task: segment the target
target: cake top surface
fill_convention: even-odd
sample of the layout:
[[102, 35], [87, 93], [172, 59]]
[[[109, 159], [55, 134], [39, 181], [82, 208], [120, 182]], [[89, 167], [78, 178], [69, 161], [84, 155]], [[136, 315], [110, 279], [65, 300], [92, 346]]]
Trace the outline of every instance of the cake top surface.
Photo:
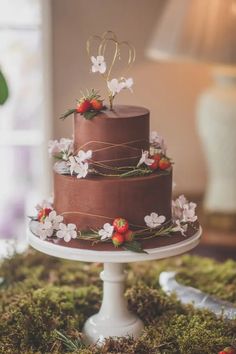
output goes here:
[[143, 107], [138, 106], [126, 105], [114, 105], [113, 109], [112, 110], [108, 109], [98, 114], [98, 117], [107, 118], [126, 118], [141, 117], [149, 115], [149, 110]]

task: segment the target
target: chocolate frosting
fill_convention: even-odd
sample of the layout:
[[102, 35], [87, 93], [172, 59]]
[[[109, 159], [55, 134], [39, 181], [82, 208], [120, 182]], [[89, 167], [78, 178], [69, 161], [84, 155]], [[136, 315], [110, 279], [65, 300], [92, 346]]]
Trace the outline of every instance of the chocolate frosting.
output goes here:
[[100, 113], [90, 120], [86, 120], [83, 116], [77, 113], [74, 116], [74, 149], [76, 153], [81, 149], [86, 151], [91, 149], [93, 152], [93, 160], [98, 161], [110, 166], [136, 166], [141, 156], [142, 150], [149, 150], [149, 111], [145, 108], [133, 106], [118, 105], [112, 110], [106, 110]]
[[172, 180], [172, 170], [164, 173], [154, 173], [148, 176], [127, 178], [107, 177], [87, 177], [84, 179], [77, 179], [75, 176], [61, 175], [54, 171], [54, 207], [58, 214], [63, 214], [65, 223], [75, 223], [80, 230], [87, 230], [91, 228], [101, 228], [107, 222], [112, 223], [113, 219], [117, 217], [123, 217], [127, 219], [129, 223], [138, 227], [145, 227], [144, 217], [154, 211], [160, 215], [164, 215], [167, 221], [171, 219]]

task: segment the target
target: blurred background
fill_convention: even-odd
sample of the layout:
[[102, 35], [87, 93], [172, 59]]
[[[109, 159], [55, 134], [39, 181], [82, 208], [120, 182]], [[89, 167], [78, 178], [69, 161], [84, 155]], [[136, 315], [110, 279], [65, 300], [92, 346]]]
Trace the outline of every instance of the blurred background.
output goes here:
[[[128, 74], [134, 78], [134, 92], [121, 92], [115, 103], [146, 106], [151, 110], [151, 128], [164, 136], [168, 146], [168, 152], [175, 162], [174, 168], [175, 194], [184, 194], [199, 203], [202, 224], [205, 224], [203, 242], [198, 251], [221, 258], [234, 256], [236, 243], [235, 230], [232, 222], [235, 218], [235, 210], [225, 211], [215, 220], [221, 220], [219, 224], [208, 222], [207, 213], [201, 206], [207, 186], [208, 176], [207, 161], [198, 132], [196, 120], [196, 107], [198, 99], [202, 92], [212, 84], [211, 68], [208, 64], [190, 61], [164, 60], [151, 60], [147, 53], [156, 28], [168, 1], [158, 0], [128, 0], [124, 1], [108, 0], [98, 0], [94, 1], [82, 0], [0, 0], [0, 69], [6, 79], [9, 90], [9, 97], [0, 107], [0, 240], [20, 240], [23, 244], [25, 239], [26, 215], [32, 215], [35, 203], [43, 197], [49, 197], [52, 191], [51, 168], [47, 155], [47, 143], [49, 138], [72, 137], [72, 120], [59, 121], [59, 116], [67, 109], [74, 106], [75, 99], [80, 96], [80, 91], [86, 88], [100, 89], [102, 95], [104, 86], [99, 77], [90, 73], [90, 63], [85, 49], [86, 41], [90, 35], [102, 33], [107, 30], [113, 30], [121, 40], [127, 40], [135, 46], [137, 53], [137, 60]], [[120, 76], [118, 69], [113, 76]]]

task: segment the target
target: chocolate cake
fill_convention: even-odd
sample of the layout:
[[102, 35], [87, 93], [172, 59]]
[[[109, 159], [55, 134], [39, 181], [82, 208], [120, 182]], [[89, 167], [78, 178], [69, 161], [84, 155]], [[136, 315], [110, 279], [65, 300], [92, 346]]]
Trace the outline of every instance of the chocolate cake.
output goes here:
[[[74, 125], [73, 140], [64, 138], [49, 142], [49, 155], [57, 160], [53, 168], [54, 183], [54, 198], [53, 202], [43, 201], [37, 208], [37, 215], [33, 217], [34, 223], [33, 232], [44, 241], [83, 249], [106, 250], [130, 250], [136, 252], [144, 252], [148, 249], [178, 243], [185, 237], [191, 237], [198, 228], [197, 217], [195, 213], [196, 204], [188, 202], [183, 195], [172, 202], [172, 161], [167, 155], [167, 148], [163, 138], [156, 131], [150, 134], [149, 109], [137, 106], [113, 105], [113, 101], [118, 94], [125, 89], [132, 90], [133, 78], [111, 78], [112, 68], [116, 60], [121, 58], [121, 48], [126, 44], [128, 51], [129, 65], [135, 58], [134, 48], [125, 42], [119, 42], [114, 34], [109, 31], [101, 37], [97, 57], [91, 56], [92, 67], [91, 71], [102, 75], [105, 80], [108, 90], [109, 105], [105, 105], [98, 91], [92, 90], [86, 92], [77, 102], [76, 107], [67, 111], [61, 118], [66, 119], [69, 115], [74, 114]], [[113, 60], [109, 66], [105, 61], [104, 55], [107, 47], [111, 43], [115, 48]]]
[[[54, 207], [57, 213], [64, 216], [65, 223], [74, 223], [80, 229], [85, 230], [100, 228], [107, 222], [111, 222], [118, 216], [122, 216], [129, 220], [130, 225], [138, 227], [145, 227], [144, 216], [154, 211], [165, 216], [167, 221], [171, 221], [172, 177], [172, 168], [164, 174], [162, 170], [146, 176], [123, 178], [116, 178], [112, 176], [95, 176], [79, 179], [74, 176], [62, 175], [54, 169]], [[108, 110], [98, 115], [91, 120], [85, 120], [80, 114], [75, 114], [74, 123], [74, 153], [78, 152], [81, 148], [92, 149], [93, 153], [93, 161], [111, 166], [136, 166], [144, 149], [149, 150], [149, 111], [145, 108], [130, 106], [115, 106], [113, 111]], [[114, 175], [114, 171], [109, 172]]]

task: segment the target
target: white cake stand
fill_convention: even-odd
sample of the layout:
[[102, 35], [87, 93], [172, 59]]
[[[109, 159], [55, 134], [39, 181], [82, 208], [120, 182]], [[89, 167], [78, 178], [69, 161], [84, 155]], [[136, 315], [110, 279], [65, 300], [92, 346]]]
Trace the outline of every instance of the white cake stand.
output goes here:
[[49, 255], [69, 260], [83, 261], [88, 262], [99, 262], [104, 263], [104, 269], [100, 275], [103, 282], [103, 298], [101, 307], [98, 313], [90, 317], [86, 322], [83, 329], [85, 344], [101, 344], [104, 340], [104, 338], [125, 336], [129, 335], [137, 338], [140, 334], [143, 328], [143, 323], [137, 316], [129, 312], [127, 308], [127, 304], [124, 295], [124, 291], [126, 275], [124, 269], [124, 264], [130, 262], [147, 261], [161, 259], [182, 254], [192, 249], [199, 243], [202, 231], [201, 227], [193, 236], [175, 244], [147, 250], [148, 254], [142, 253], [136, 253], [129, 251], [97, 251], [66, 247], [41, 240], [28, 229], [28, 237], [30, 245], [37, 250]]

